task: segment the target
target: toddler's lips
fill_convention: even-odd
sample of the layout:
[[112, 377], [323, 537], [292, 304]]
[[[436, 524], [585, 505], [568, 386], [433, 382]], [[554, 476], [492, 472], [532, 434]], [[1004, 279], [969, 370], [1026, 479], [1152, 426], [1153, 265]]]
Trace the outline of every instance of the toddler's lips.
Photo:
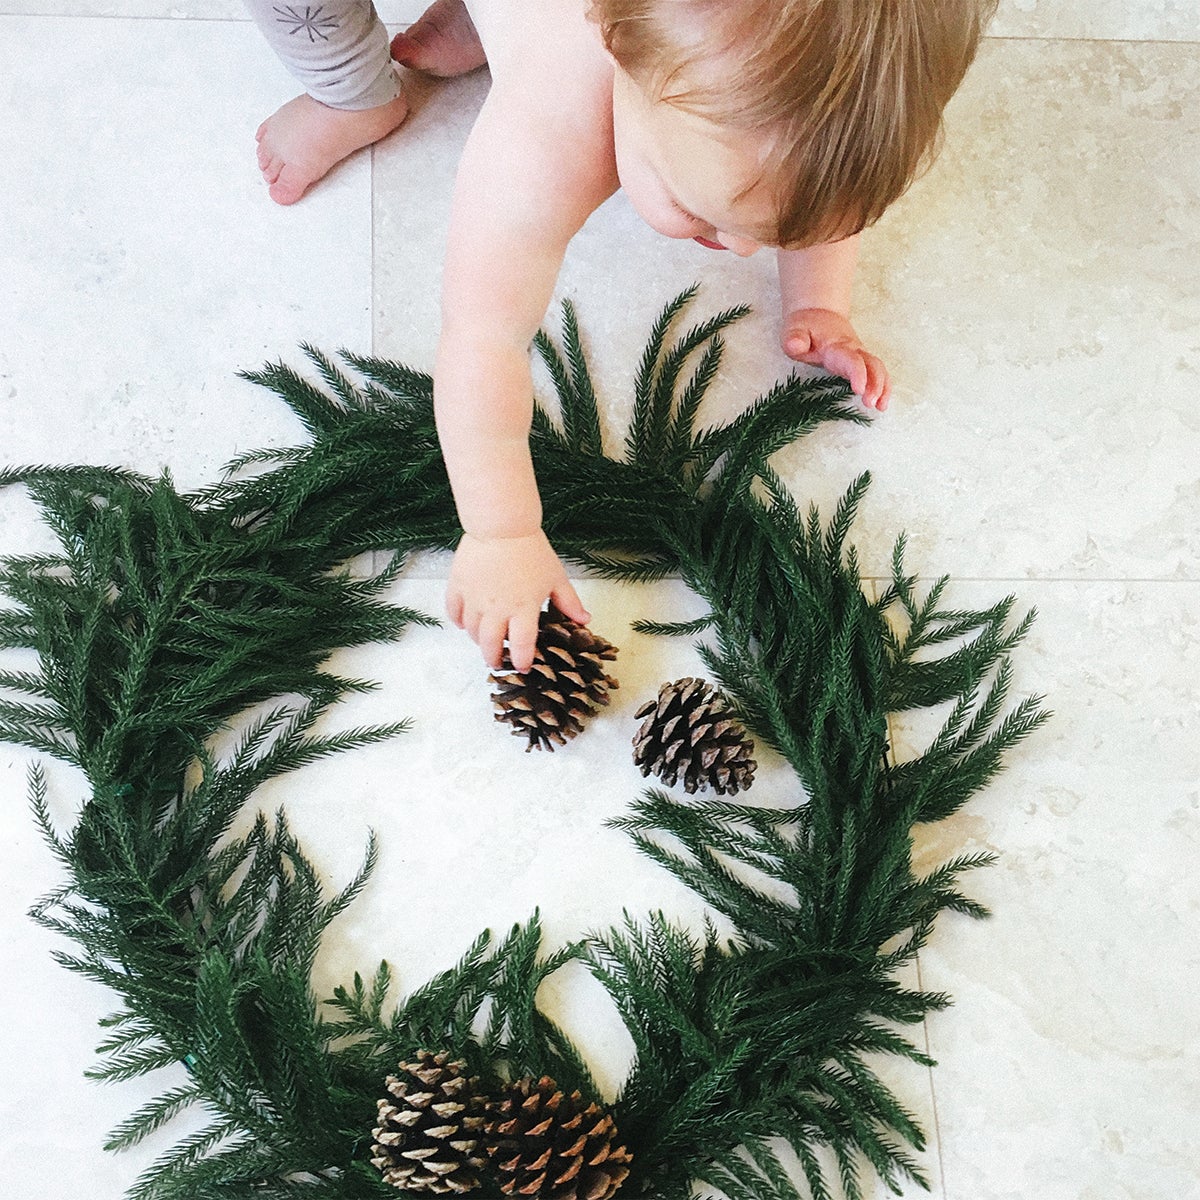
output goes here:
[[695, 236], [694, 240], [705, 247], [716, 250], [726, 250], [727, 247], [715, 241], [699, 236]]

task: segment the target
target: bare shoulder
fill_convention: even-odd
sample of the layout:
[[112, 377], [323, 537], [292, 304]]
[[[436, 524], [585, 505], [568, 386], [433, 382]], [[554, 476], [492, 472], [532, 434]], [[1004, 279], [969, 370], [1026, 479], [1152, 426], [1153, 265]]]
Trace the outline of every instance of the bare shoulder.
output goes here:
[[469, 5], [488, 56], [492, 87], [471, 140], [494, 170], [502, 157], [508, 165], [501, 174], [516, 172], [543, 198], [555, 193], [566, 202], [576, 199], [589, 211], [615, 190], [617, 184], [612, 135], [612, 69], [595, 27], [585, 18], [587, 0], [475, 0]]
[[466, 4], [484, 48], [494, 77], [504, 74], [551, 48], [572, 59], [591, 57], [592, 51], [599, 51], [600, 43], [594, 27], [586, 18], [590, 0], [466, 0]]
[[611, 107], [612, 71], [596, 27], [586, 17], [589, 0], [472, 0], [468, 5], [486, 52], [494, 89], [503, 93], [507, 103], [523, 97], [548, 120], [559, 114], [574, 119], [584, 111], [595, 117], [599, 100], [606, 111]]
[[569, 242], [591, 213], [618, 187], [612, 133], [612, 70], [597, 33], [584, 19], [584, 0], [471, 0], [470, 7], [488, 55], [493, 83], [459, 160], [443, 280], [443, 322], [491, 339], [503, 336], [524, 351], [543, 317]]

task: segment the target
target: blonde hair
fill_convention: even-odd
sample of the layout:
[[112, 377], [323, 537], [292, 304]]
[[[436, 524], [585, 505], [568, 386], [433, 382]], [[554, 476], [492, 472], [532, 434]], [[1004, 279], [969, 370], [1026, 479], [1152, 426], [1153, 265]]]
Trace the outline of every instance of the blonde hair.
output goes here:
[[943, 110], [969, 68], [998, 0], [592, 0], [590, 14], [615, 60], [651, 97], [708, 118], [718, 125], [764, 136], [769, 149], [763, 168], [777, 195], [779, 244], [806, 245], [846, 237], [874, 223], [932, 161], [940, 145]]

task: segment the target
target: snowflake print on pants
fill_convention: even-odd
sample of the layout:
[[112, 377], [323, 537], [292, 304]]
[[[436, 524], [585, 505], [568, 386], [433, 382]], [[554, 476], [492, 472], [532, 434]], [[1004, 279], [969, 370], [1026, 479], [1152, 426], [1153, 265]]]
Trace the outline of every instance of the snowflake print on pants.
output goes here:
[[307, 33], [310, 41], [314, 43], [317, 39], [328, 40], [325, 30], [339, 28], [339, 19], [335, 16], [322, 16], [325, 5], [304, 6], [302, 12], [299, 6], [275, 7], [278, 22], [292, 27], [287, 32], [292, 36], [302, 32]]

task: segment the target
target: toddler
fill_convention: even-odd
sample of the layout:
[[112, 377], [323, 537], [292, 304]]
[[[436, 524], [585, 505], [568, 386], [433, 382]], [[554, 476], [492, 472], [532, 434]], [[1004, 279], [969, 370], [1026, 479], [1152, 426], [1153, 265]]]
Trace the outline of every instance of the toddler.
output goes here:
[[657, 232], [746, 256], [766, 246], [777, 251], [783, 314], [781, 344], [789, 357], [845, 377], [868, 408], [886, 409], [890, 386], [884, 364], [863, 348], [848, 318], [857, 236], [904, 191], [935, 151], [943, 110], [970, 65], [996, 0], [441, 0], [391, 44], [371, 4], [354, 0], [300, 6], [247, 0], [261, 29], [307, 91], [271, 116], [258, 130], [258, 159], [274, 200], [291, 204], [342, 158], [388, 134], [408, 111], [392, 60], [434, 75], [456, 75], [487, 64], [493, 79], [458, 166], [444, 270], [441, 332], [433, 380], [437, 429], [464, 534], [453, 559], [447, 595], [447, 614], [477, 642], [489, 666], [499, 666], [505, 640], [518, 671], [532, 663], [540, 608], [548, 597], [579, 623], [590, 619], [541, 527], [541, 507], [529, 449], [532, 403], [530, 341], [543, 319], [568, 243], [593, 211], [620, 186], [638, 213]]

